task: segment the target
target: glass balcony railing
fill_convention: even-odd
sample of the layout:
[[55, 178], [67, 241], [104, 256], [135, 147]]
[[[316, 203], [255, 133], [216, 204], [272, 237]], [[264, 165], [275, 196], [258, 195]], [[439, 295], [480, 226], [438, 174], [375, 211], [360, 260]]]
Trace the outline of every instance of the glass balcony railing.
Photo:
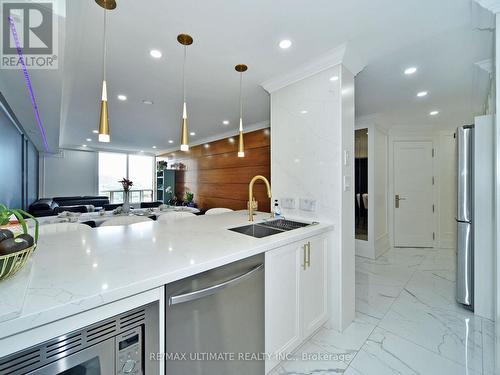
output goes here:
[[[130, 203], [153, 202], [153, 190], [146, 189], [144, 190], [130, 190], [129, 195], [129, 199]], [[99, 195], [107, 196], [112, 204], [124, 203], [124, 194], [123, 190], [109, 190], [107, 191], [101, 191]]]

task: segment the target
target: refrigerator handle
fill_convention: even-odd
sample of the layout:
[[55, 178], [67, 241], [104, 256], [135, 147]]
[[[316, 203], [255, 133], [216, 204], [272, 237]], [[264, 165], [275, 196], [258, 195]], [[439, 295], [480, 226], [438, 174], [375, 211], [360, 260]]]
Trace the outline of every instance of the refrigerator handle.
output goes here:
[[169, 297], [169, 306], [191, 301], [215, 294], [225, 288], [233, 286], [251, 277], [256, 273], [260, 271], [264, 268], [264, 264], [260, 264], [247, 272], [232, 279], [206, 288], [191, 292], [179, 295]]

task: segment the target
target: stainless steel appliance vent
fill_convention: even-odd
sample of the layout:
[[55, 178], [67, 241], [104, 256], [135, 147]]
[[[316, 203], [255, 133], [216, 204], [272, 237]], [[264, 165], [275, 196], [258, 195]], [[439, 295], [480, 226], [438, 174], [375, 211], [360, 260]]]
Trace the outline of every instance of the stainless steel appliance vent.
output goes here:
[[120, 317], [120, 331], [124, 331], [136, 326], [142, 322], [145, 318], [145, 311], [146, 310], [142, 309]]
[[67, 356], [103, 341], [118, 334], [145, 323], [146, 311], [144, 307], [134, 310], [89, 326], [81, 330], [60, 336], [45, 343], [40, 346], [33, 347], [0, 359], [0, 375], [24, 375], [36, 369]]
[[25, 374], [28, 370], [32, 369], [34, 365], [38, 364], [40, 360], [40, 349], [33, 350], [28, 350], [24, 352], [10, 356], [7, 360], [0, 360], [0, 374]]

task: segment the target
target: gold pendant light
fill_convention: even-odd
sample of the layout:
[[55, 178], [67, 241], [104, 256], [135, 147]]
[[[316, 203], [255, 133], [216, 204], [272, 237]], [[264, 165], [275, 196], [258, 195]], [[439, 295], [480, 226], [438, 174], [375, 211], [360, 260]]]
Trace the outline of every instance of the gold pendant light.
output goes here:
[[235, 66], [235, 70], [240, 73], [240, 89], [239, 96], [240, 110], [239, 131], [238, 156], [239, 157], [243, 157], [245, 156], [244, 147], [243, 124], [242, 117], [242, 78], [243, 72], [244, 72], [248, 69], [247, 65], [241, 64]]
[[186, 87], [185, 72], [186, 62], [187, 46], [193, 44], [193, 39], [190, 35], [186, 34], [181, 34], [177, 36], [177, 40], [180, 44], [184, 46], [183, 74], [183, 111], [181, 123], [181, 140], [180, 151], [189, 151], [189, 145], [188, 122], [187, 114], [186, 97]]
[[112, 10], [116, 8], [116, 1], [114, 0], [95, 0], [97, 4], [103, 8], [108, 10]]
[[104, 22], [103, 45], [103, 80], [102, 89], [101, 106], [99, 127], [98, 140], [99, 142], [110, 143], [110, 133], [108, 113], [107, 93], [106, 74], [107, 43], [107, 11], [111, 10], [116, 8], [116, 2], [113, 0], [96, 0], [97, 4], [104, 8]]

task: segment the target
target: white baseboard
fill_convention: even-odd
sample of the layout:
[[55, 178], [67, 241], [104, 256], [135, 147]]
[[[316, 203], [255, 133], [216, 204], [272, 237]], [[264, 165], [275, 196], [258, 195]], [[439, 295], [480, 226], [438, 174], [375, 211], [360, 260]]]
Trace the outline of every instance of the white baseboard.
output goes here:
[[375, 241], [375, 255], [377, 258], [383, 254], [390, 249], [390, 242], [389, 235], [390, 234], [386, 233], [377, 238]]
[[370, 241], [358, 240], [357, 238], [355, 241], [355, 255], [358, 256], [367, 258], [374, 259], [376, 258], [374, 249], [372, 248], [371, 243]]
[[376, 259], [390, 249], [390, 243], [389, 234], [385, 233], [376, 239], [375, 242], [369, 240], [365, 241], [356, 239], [355, 242], [355, 252], [356, 256], [359, 256], [372, 259]]
[[449, 232], [445, 232], [447, 233], [441, 233], [440, 237], [439, 246], [440, 248], [447, 249], [452, 249], [456, 248], [456, 244], [455, 233]]

